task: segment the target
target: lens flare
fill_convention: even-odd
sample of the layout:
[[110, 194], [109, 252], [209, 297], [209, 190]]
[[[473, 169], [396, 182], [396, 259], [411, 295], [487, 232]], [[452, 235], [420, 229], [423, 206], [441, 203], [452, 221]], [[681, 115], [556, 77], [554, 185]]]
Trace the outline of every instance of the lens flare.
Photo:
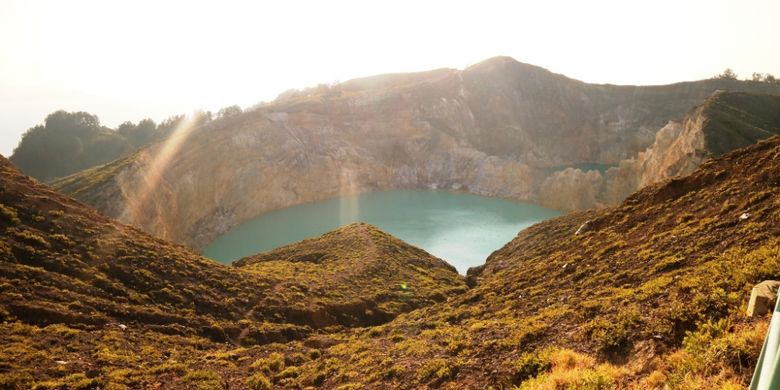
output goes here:
[[124, 211], [120, 214], [120, 220], [137, 223], [142, 220], [144, 208], [146, 201], [159, 187], [166, 171], [172, 159], [179, 151], [184, 142], [188, 139], [203, 114], [197, 113], [190, 117], [183, 119], [168, 138], [163, 142], [144, 169], [140, 170], [139, 176], [133, 185], [138, 191], [128, 190], [128, 186], [121, 186], [125, 192], [126, 204]]
[[357, 195], [360, 192], [358, 187], [355, 172], [348, 168], [342, 168], [340, 178], [339, 217], [341, 226], [357, 221], [358, 216], [359, 202]]

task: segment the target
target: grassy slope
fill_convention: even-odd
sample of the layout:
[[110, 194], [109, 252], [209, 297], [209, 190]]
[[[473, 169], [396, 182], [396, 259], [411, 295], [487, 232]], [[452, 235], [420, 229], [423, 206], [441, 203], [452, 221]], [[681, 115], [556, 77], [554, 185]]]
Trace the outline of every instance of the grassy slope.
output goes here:
[[[5, 347], [0, 358], [3, 381], [31, 379], [33, 366], [43, 388], [68, 384], [72, 388], [102, 385], [111, 388], [162, 386], [169, 388], [254, 388], [320, 386], [330, 388], [409, 388], [426, 387], [459, 388], [483, 387], [560, 388], [571, 386], [588, 389], [624, 387], [643, 388], [740, 388], [746, 384], [766, 330], [766, 318], [750, 320], [743, 315], [750, 287], [763, 279], [780, 277], [780, 138], [774, 138], [707, 162], [691, 176], [649, 187], [612, 209], [571, 214], [530, 227], [488, 259], [475, 288], [434, 305], [403, 314], [385, 325], [350, 329], [326, 329], [301, 341], [240, 347], [189, 334], [171, 335], [105, 326], [51, 325], [43, 328], [24, 321], [8, 321], [0, 325], [0, 340]], [[292, 251], [288, 248], [247, 261], [235, 272], [255, 276], [263, 270], [288, 268], [273, 263], [327, 262], [328, 256], [317, 256], [313, 240]], [[340, 240], [338, 231], [332, 247], [350, 253], [350, 242], [361, 242], [361, 236]], [[372, 235], [372, 229], [358, 225], [347, 228]], [[21, 215], [22, 226], [29, 226], [32, 216]], [[573, 233], [588, 220], [587, 228], [579, 236]], [[12, 204], [5, 191], [1, 202]], [[291, 260], [287, 254], [305, 255]]]
[[[362, 245], [377, 249], [381, 257], [346, 257], [332, 251], [339, 245], [329, 246], [329, 235], [318, 240], [335, 268], [360, 265], [367, 269], [361, 276], [370, 276], [385, 283], [357, 284], [348, 279], [329, 279], [328, 287], [317, 294], [303, 294], [301, 284], [291, 283], [296, 269], [253, 267], [253, 272], [226, 266], [201, 257], [180, 246], [156, 239], [135, 229], [113, 221], [19, 173], [6, 159], [0, 160], [0, 343], [0, 387], [23, 387], [52, 378], [51, 386], [80, 381], [95, 382], [90, 378], [65, 376], [86, 372], [102, 384], [110, 383], [109, 374], [116, 369], [141, 369], [154, 364], [158, 355], [181, 359], [204, 359], [202, 349], [215, 350], [229, 346], [250, 346], [301, 338], [313, 333], [338, 330], [342, 327], [384, 323], [402, 312], [443, 300], [466, 289], [462, 277], [440, 260], [366, 225], [344, 228], [339, 243], [351, 243], [355, 250]], [[393, 263], [438, 265], [438, 269], [409, 269], [404, 273], [396, 272], [400, 267]], [[153, 379], [157, 371], [140, 371]], [[343, 291], [351, 293], [352, 301], [345, 301]], [[412, 288], [400, 289], [401, 280]], [[119, 323], [130, 327], [122, 330]]]
[[720, 92], [712, 95], [703, 105], [704, 115], [708, 118], [704, 128], [707, 151], [716, 156], [738, 148], [746, 147], [753, 144], [757, 140], [780, 134], [780, 96], [752, 94], [739, 92]]
[[[335, 315], [340, 323], [368, 324], [381, 324], [403, 312], [443, 300], [448, 296], [459, 294], [465, 290], [464, 280], [451, 265], [368, 224], [358, 223], [348, 225], [317, 238], [309, 239], [264, 253], [239, 260], [234, 265], [253, 274], [278, 276], [279, 281], [275, 287], [295, 292], [295, 296], [285, 300], [268, 300], [257, 305], [261, 310], [286, 311], [311, 319], [305, 322], [334, 322], [323, 317]], [[330, 306], [338, 302], [333, 310], [323, 311], [321, 308]]]
[[[691, 176], [647, 188], [613, 209], [573, 214], [542, 223], [524, 231], [515, 240], [491, 256], [476, 288], [448, 302], [406, 314], [383, 326], [334, 336], [338, 344], [325, 351], [324, 360], [305, 364], [298, 379], [300, 385], [314, 384], [323, 370], [330, 373], [323, 383], [333, 387], [349, 383], [377, 386], [412, 387], [422, 385], [458, 388], [488, 384], [498, 387], [519, 385], [531, 388], [579, 385], [588, 388], [637, 387], [708, 388], [746, 385], [759, 350], [767, 321], [745, 319], [743, 313], [751, 285], [764, 279], [780, 277], [780, 224], [780, 138], [775, 138], [706, 163]], [[585, 221], [591, 221], [586, 233], [573, 234]], [[738, 218], [748, 212], [747, 220]]]
[[0, 164], [0, 228], [3, 232], [0, 244], [3, 290], [1, 300], [4, 318], [16, 318], [32, 323], [62, 322], [101, 325], [113, 321], [136, 321], [163, 326], [180, 325], [194, 330], [213, 321], [228, 321], [242, 318], [250, 302], [257, 300], [268, 287], [269, 281], [250, 277], [197, 255], [182, 247], [152, 237], [133, 228], [117, 223], [78, 203], [22, 175], [5, 159]]
[[[128, 154], [108, 163], [85, 169], [76, 173], [55, 180], [51, 183], [52, 187], [56, 188], [61, 192], [65, 193], [74, 198], [78, 198], [82, 197], [82, 192], [88, 189], [98, 189], [103, 187], [116, 177], [122, 169], [136, 160], [138, 155], [137, 151]], [[97, 200], [88, 196], [91, 194], [87, 194], [82, 201], [89, 202], [94, 202]], [[96, 194], [100, 191], [94, 191]]]

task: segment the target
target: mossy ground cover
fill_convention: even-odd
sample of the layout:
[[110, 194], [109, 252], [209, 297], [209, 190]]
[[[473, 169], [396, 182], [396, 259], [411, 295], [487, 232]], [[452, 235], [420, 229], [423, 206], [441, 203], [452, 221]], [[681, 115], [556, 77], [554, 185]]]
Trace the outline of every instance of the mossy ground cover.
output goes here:
[[[244, 270], [212, 262], [187, 250], [111, 220], [19, 173], [4, 159], [0, 163], [0, 316], [3, 351], [0, 361], [0, 388], [121, 388], [156, 387], [233, 387], [266, 388], [267, 384], [298, 377], [293, 364], [285, 373], [258, 372], [249, 378], [250, 357], [261, 352], [255, 347], [296, 340], [349, 327], [387, 322], [400, 313], [437, 302], [466, 289], [463, 278], [445, 262], [366, 225], [355, 225], [336, 238], [341, 242], [328, 247], [329, 236], [318, 242], [333, 261], [316, 269], [276, 266], [276, 260]], [[297, 364], [321, 353], [304, 351], [290, 358]], [[301, 270], [309, 278], [301, 281]]]
[[385, 322], [403, 312], [444, 300], [465, 291], [466, 287], [463, 279], [451, 265], [376, 228], [363, 222], [346, 226], [319, 237], [310, 239], [237, 261], [235, 265], [240, 269], [259, 275], [270, 275], [276, 279], [275, 289], [290, 292], [287, 297], [271, 297], [257, 306], [256, 310], [286, 311], [296, 312], [303, 323], [319, 322], [323, 324], [376, 325]]
[[[680, 389], [745, 388], [768, 325], [768, 318], [746, 319], [744, 311], [752, 284], [780, 276], [780, 137], [708, 162], [690, 176], [646, 188], [615, 208], [568, 215], [530, 227], [488, 259], [473, 288], [464, 292], [456, 279], [430, 272], [449, 269], [431, 257], [418, 264], [419, 249], [404, 246], [370, 226], [354, 225], [319, 238], [242, 261], [236, 269], [211, 263], [180, 248], [112, 222], [55, 193], [22, 180], [6, 166], [0, 220], [4, 230], [0, 338], [0, 385], [9, 388], [342, 388], [483, 388], [560, 389], [663, 388]], [[369, 309], [393, 314], [387, 321], [320, 326], [311, 319], [337, 317], [340, 309], [356, 320]], [[417, 295], [421, 308], [405, 312], [401, 283], [428, 291]], [[362, 302], [366, 298], [377, 305], [371, 306], [336, 306], [336, 302]]]
[[[780, 277], [780, 245], [778, 229], [780, 206], [780, 139], [774, 139], [710, 162], [688, 178], [673, 180], [641, 191], [616, 208], [574, 214], [544, 222], [526, 230], [490, 257], [474, 289], [445, 302], [401, 315], [388, 324], [368, 329], [355, 329], [330, 336], [335, 345], [324, 351], [324, 360], [303, 364], [297, 385], [415, 388], [420, 386], [450, 388], [478, 387], [563, 388], [742, 388], [747, 384], [763, 340], [767, 318], [749, 319], [743, 314], [751, 286], [759, 281]], [[574, 363], [559, 363], [561, 354], [573, 356]], [[573, 234], [588, 220], [588, 228], [580, 235]]]

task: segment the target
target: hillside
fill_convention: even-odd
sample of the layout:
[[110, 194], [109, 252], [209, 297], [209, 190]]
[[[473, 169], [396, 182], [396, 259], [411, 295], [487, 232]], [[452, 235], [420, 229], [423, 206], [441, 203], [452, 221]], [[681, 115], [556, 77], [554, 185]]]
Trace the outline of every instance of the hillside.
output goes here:
[[[238, 260], [233, 264], [240, 270], [259, 275], [273, 275], [278, 279], [275, 288], [296, 291], [296, 296], [283, 300], [267, 300], [258, 304], [257, 310], [276, 312], [290, 312], [308, 319], [306, 323], [370, 325], [381, 324], [406, 311], [437, 302], [464, 291], [466, 287], [454, 267], [418, 248], [411, 246], [368, 224], [358, 223], [345, 226], [320, 237], [281, 247], [268, 252]], [[328, 319], [335, 315], [339, 319]]]
[[[280, 287], [294, 292], [297, 279], [311, 285], [314, 289], [280, 299], [291, 307], [312, 307], [295, 300], [315, 299], [325, 285], [343, 292], [339, 299], [372, 295], [360, 289], [375, 282], [363, 279], [373, 272], [343, 267], [320, 280], [309, 274], [341, 258], [403, 255], [403, 265], [373, 268], [399, 271], [419, 263], [452, 274], [438, 259], [416, 260], [424, 254], [366, 225], [355, 224], [316, 239], [241, 260], [235, 269], [207, 262], [185, 250], [110, 221], [16, 173], [6, 162], [3, 166], [3, 272], [0, 383], [6, 387], [36, 383], [37, 388], [303, 388], [307, 387], [340, 388], [541, 388], [741, 388], [746, 385], [766, 331], [767, 318], [748, 319], [743, 315], [751, 286], [761, 280], [780, 277], [780, 136], [708, 161], [690, 175], [648, 187], [613, 208], [571, 214], [534, 225], [489, 257], [485, 266], [469, 271], [475, 287], [435, 304], [405, 313], [382, 325], [359, 328], [325, 327], [284, 344], [257, 339], [241, 344], [215, 341], [211, 332], [186, 331], [201, 318], [230, 325], [235, 313], [252, 306], [231, 298], [237, 294], [261, 298], [271, 293], [261, 282], [275, 273], [294, 272], [291, 279], [281, 278]], [[183, 277], [200, 294], [213, 294], [215, 306], [206, 311], [175, 300], [161, 300], [142, 285], [108, 289], [108, 283], [123, 284], [122, 278], [99, 282], [100, 268], [121, 262], [135, 260], [132, 274], [175, 286], [169, 290], [180, 293]], [[128, 302], [127, 309], [164, 310], [169, 315], [187, 312], [192, 319], [178, 327], [155, 327], [147, 321], [99, 323], [90, 318], [133, 319], [99, 305], [102, 296], [108, 301]], [[117, 258], [110, 252], [84, 262], [79, 248], [89, 246], [98, 255], [121, 242], [128, 248], [129, 258]], [[64, 226], [73, 244], [70, 250], [60, 249], [56, 234]], [[237, 322], [245, 329], [271, 324], [250, 316]], [[407, 287], [416, 288], [439, 278], [420, 273]], [[28, 264], [20, 251], [45, 250], [47, 254]], [[81, 275], [69, 270], [82, 263], [98, 265]], [[31, 313], [17, 307], [54, 306], [58, 309]], [[85, 316], [75, 321], [56, 314], [61, 312]], [[70, 256], [61, 263], [43, 262], [56, 256]], [[340, 274], [351, 281], [340, 286], [333, 283]], [[80, 225], [92, 230], [88, 236], [78, 234]]]
[[[299, 339], [327, 330], [334, 331], [344, 327], [383, 324], [403, 312], [441, 301], [466, 289], [463, 280], [449, 264], [367, 225], [349, 226], [328, 235], [261, 256], [265, 262], [238, 268], [222, 265], [110, 219], [18, 172], [7, 160], [0, 158], [0, 346], [0, 388], [26, 388], [33, 383], [57, 378], [50, 387], [44, 383], [39, 388], [61, 388], [66, 381], [72, 389], [77, 381], [108, 383], [112, 372], [154, 365], [164, 354], [177, 360], [183, 349], [200, 354], [230, 345], [246, 347]], [[297, 261], [325, 263], [306, 268], [306, 276], [317, 283], [302, 280], [298, 269], [277, 264]], [[333, 274], [334, 270], [352, 269], [353, 274]], [[151, 379], [162, 372], [148, 371]], [[312, 243], [319, 249], [311, 253]]]
[[[716, 90], [780, 94], [780, 84], [717, 79], [658, 86], [622, 86], [589, 84], [505, 57], [496, 57], [462, 70], [444, 69], [418, 73], [375, 76], [281, 95], [277, 100], [239, 115], [208, 123], [149, 146], [126, 158], [63, 179], [54, 184], [58, 189], [96, 207], [100, 212], [159, 236], [198, 250], [235, 225], [270, 210], [357, 192], [396, 189], [449, 189], [540, 203], [547, 198], [541, 191], [547, 178], [566, 168], [589, 163], [612, 167], [652, 146], [659, 128], [701, 103]], [[561, 201], [552, 206], [569, 209], [568, 203]], [[587, 201], [572, 208], [591, 207]], [[142, 191], [151, 182], [159, 184]]]
[[484, 267], [470, 272], [478, 281], [472, 290], [447, 302], [405, 314], [386, 325], [331, 335], [331, 345], [318, 360], [301, 364], [295, 378], [281, 379], [276, 383], [292, 388], [313, 385], [335, 388], [349, 385], [353, 388], [405, 388], [428, 387], [457, 388], [492, 387], [605, 389], [610, 388], [743, 388], [748, 382], [766, 331], [767, 319], [746, 319], [744, 312], [751, 287], [760, 280], [780, 278], [780, 138], [776, 137], [705, 163], [690, 176], [647, 187], [615, 208], [571, 214], [535, 225], [489, 257]]

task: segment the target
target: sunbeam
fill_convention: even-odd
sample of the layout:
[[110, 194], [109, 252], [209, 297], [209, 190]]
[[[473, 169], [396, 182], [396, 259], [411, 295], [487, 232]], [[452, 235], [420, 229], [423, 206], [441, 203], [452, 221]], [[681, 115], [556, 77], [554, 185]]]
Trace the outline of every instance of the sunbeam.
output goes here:
[[[145, 168], [140, 171], [140, 177], [136, 183], [138, 191], [125, 194], [127, 198], [125, 203], [126, 205], [124, 210], [120, 216], [120, 220], [127, 221], [137, 221], [142, 218], [144, 207], [149, 196], [157, 190], [164, 175], [172, 159], [179, 151], [182, 145], [189, 137], [202, 115], [203, 114], [198, 112], [187, 118], [183, 119], [170, 136], [161, 145], [149, 164]], [[123, 186], [126, 191], [128, 186]]]
[[340, 188], [339, 209], [340, 225], [345, 225], [350, 223], [356, 221], [359, 207], [359, 198], [356, 196], [359, 192], [355, 177], [355, 173], [349, 168], [342, 168], [340, 176]]

